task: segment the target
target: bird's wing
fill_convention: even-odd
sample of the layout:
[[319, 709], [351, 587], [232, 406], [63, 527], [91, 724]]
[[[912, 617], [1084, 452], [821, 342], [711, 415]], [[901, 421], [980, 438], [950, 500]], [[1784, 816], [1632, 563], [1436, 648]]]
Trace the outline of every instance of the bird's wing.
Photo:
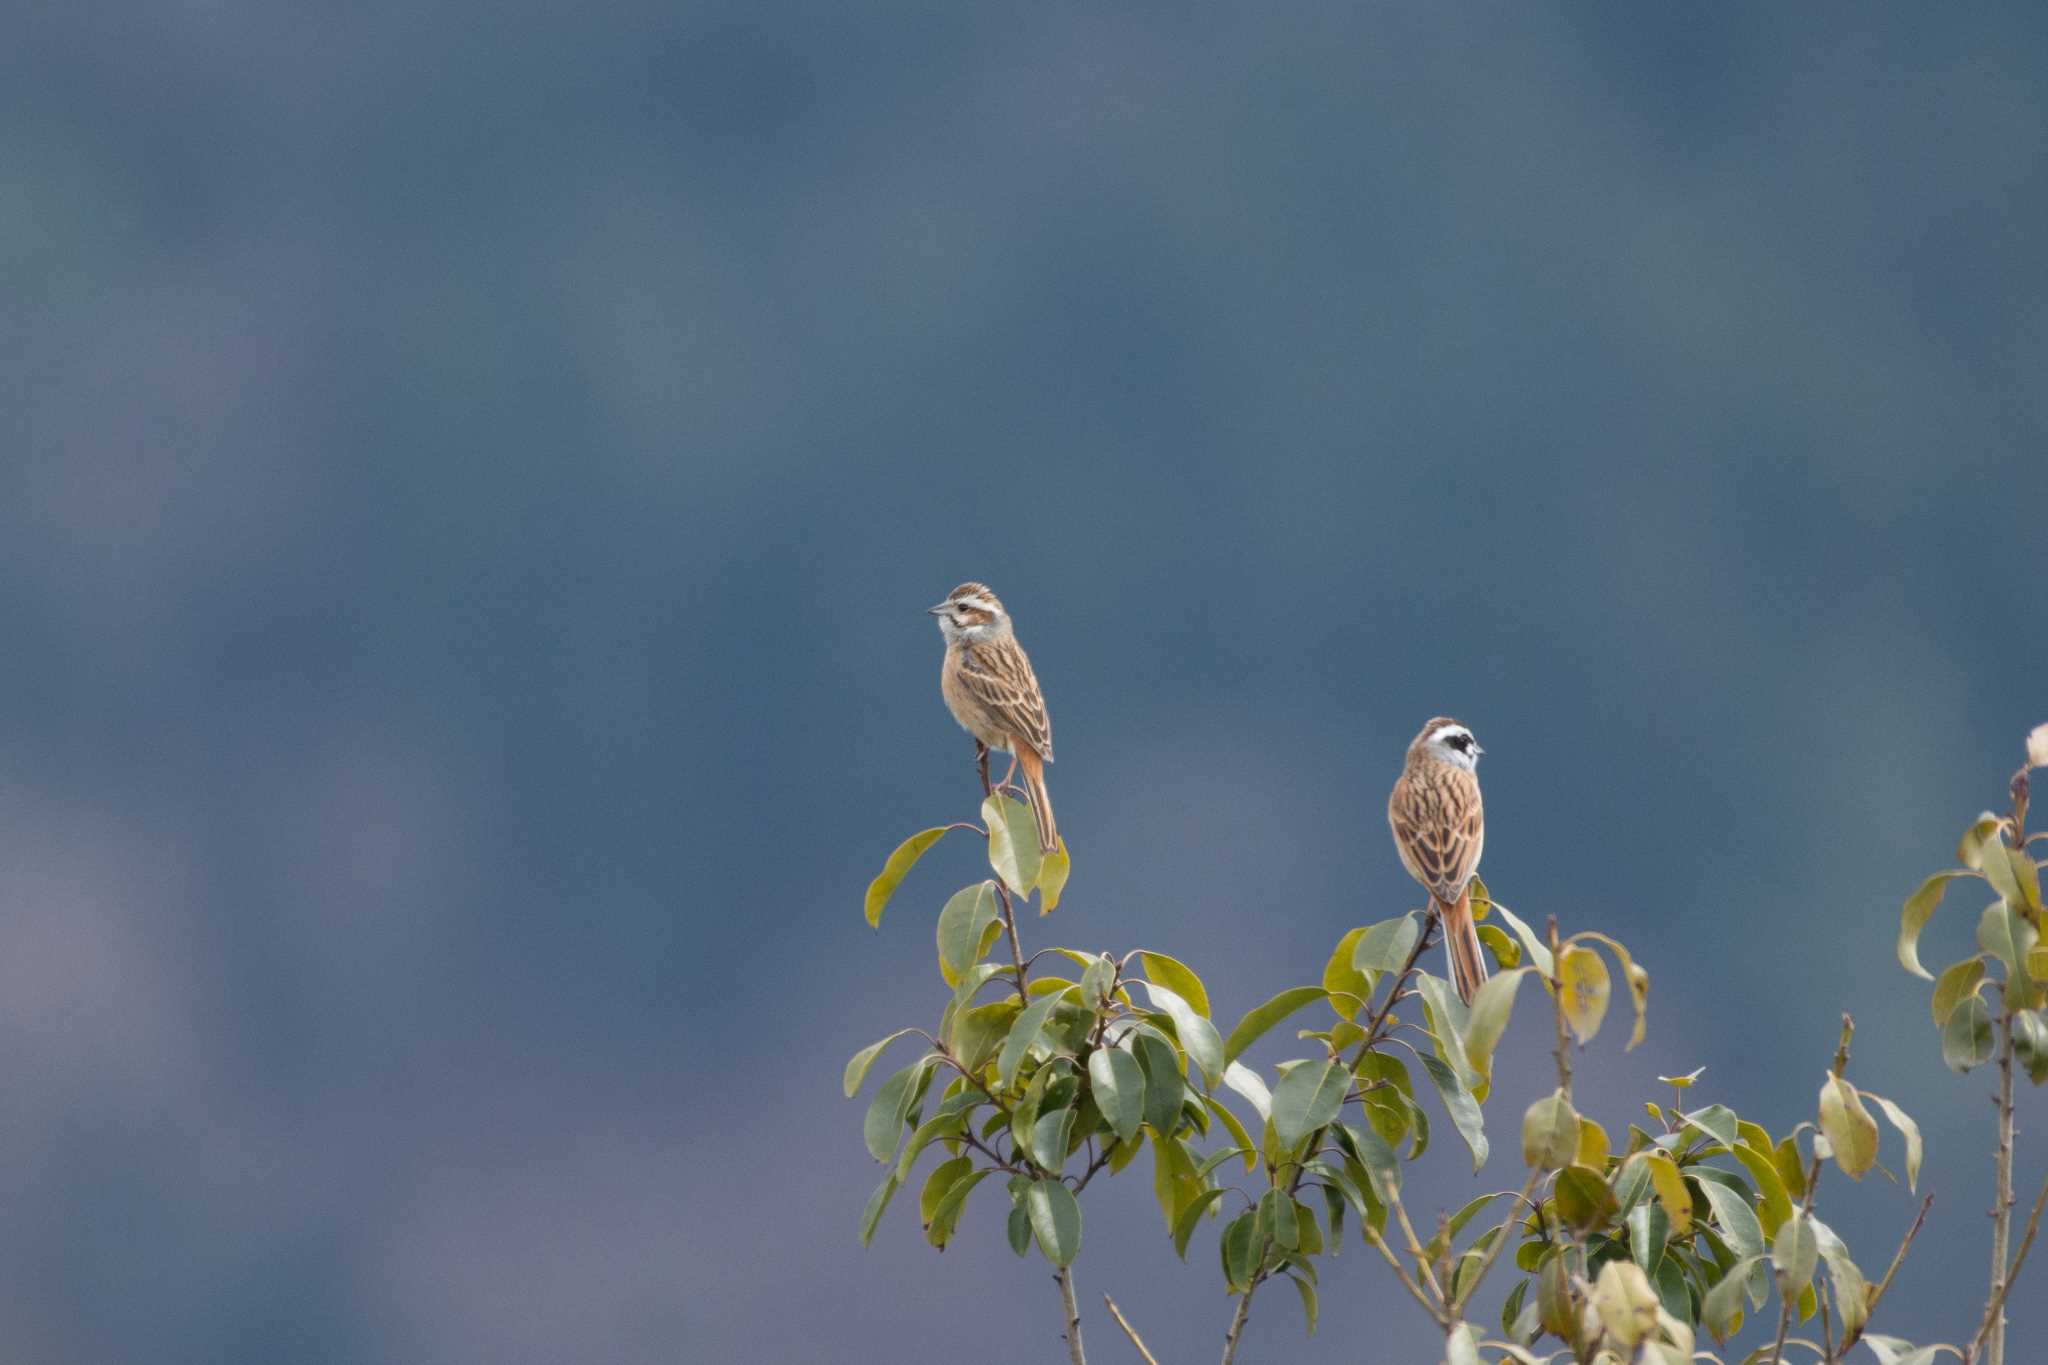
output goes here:
[[1045, 762], [1052, 762], [1052, 744], [1049, 720], [1040, 688], [1027, 656], [1013, 638], [992, 646], [975, 647], [963, 658], [958, 677], [1005, 730], [1032, 748]]
[[1477, 788], [1469, 775], [1454, 769], [1440, 776], [1421, 776], [1402, 785], [1389, 809], [1390, 823], [1407, 867], [1439, 900], [1455, 902], [1476, 870], [1483, 842], [1483, 813]]

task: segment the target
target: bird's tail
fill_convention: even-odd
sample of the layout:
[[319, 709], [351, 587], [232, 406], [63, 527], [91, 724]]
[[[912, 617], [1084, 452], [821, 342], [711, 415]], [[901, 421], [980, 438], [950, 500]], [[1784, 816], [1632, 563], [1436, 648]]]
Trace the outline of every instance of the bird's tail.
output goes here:
[[1489, 977], [1471, 909], [1471, 896], [1468, 884], [1455, 903], [1437, 902], [1438, 911], [1443, 921], [1453, 983], [1462, 1001], [1469, 1006], [1480, 985]]
[[1025, 744], [1019, 742], [1016, 750], [1022, 774], [1030, 796], [1042, 852], [1049, 853], [1060, 847], [1052, 806], [1044, 779], [1042, 759]]

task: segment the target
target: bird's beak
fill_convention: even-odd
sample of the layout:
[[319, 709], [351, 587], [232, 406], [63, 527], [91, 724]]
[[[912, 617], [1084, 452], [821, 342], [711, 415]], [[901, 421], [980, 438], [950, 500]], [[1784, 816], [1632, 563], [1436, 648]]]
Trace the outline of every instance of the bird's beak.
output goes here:
[[1473, 755], [1475, 759], [1483, 754], [1487, 751], [1475, 741], [1473, 747]]
[[949, 604], [943, 602], [927, 609], [928, 613], [936, 616], [944, 614], [948, 609]]

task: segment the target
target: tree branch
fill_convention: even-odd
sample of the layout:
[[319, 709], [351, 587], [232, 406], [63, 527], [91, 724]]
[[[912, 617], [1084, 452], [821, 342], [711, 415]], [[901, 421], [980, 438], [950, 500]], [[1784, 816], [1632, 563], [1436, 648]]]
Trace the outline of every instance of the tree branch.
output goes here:
[[1109, 1295], [1105, 1293], [1103, 1297], [1109, 1312], [1147, 1365], [1160, 1365]]
[[1220, 1365], [1233, 1365], [1242, 1333], [1248, 1318], [1251, 1299], [1262, 1277], [1255, 1277], [1239, 1300], [1231, 1322], [1227, 1330]]
[[1985, 1316], [1964, 1357], [1965, 1363], [1971, 1359], [1991, 1328], [1994, 1317], [2002, 1317], [2003, 1302], [2028, 1254], [2037, 1232], [2044, 1206], [2048, 1204], [2048, 1181], [2044, 1181], [2043, 1186], [2033, 1205], [2014, 1259], [1994, 1297], [1987, 1305]]
[[1070, 1267], [1058, 1268], [1055, 1278], [1061, 1292], [1065, 1322], [1064, 1338], [1067, 1343], [1071, 1365], [1086, 1365], [1078, 1307]]
[[1924, 1198], [1916, 1217], [1903, 1238], [1883, 1277], [1869, 1297], [1864, 1324], [1845, 1330], [1842, 1340], [1836, 1348], [1837, 1355], [1845, 1355], [1862, 1338], [1868, 1321], [1874, 1317], [1878, 1305], [1897, 1273], [1910, 1247], [1920, 1231], [1935, 1196], [1931, 1193]]

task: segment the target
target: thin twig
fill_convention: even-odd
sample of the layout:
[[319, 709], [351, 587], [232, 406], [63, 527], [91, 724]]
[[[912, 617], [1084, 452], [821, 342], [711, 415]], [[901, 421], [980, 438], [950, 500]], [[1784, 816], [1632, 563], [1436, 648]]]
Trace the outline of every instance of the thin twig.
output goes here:
[[1885, 1274], [1869, 1297], [1863, 1323], [1845, 1330], [1843, 1337], [1836, 1349], [1838, 1355], [1845, 1355], [1862, 1337], [1868, 1322], [1875, 1314], [1876, 1308], [1899, 1270], [1912, 1243], [1919, 1233], [1935, 1196], [1931, 1193], [1924, 1198], [1916, 1217], [1903, 1238]]
[[1368, 1222], [1361, 1220], [1368, 1240], [1380, 1253], [1394, 1272], [1401, 1284], [1438, 1325], [1448, 1327], [1445, 1311], [1436, 1303], [1430, 1300], [1422, 1289], [1408, 1273], [1392, 1249], [1377, 1230]]
[[1067, 1343], [1071, 1365], [1086, 1365], [1078, 1306], [1075, 1295], [1070, 1267], [1061, 1266], [1058, 1270], [1055, 1278], [1061, 1292], [1065, 1318], [1064, 1338]]
[[1220, 1365], [1233, 1365], [1238, 1345], [1248, 1317], [1252, 1296], [1258, 1285], [1260, 1277], [1256, 1277], [1239, 1300], [1231, 1322], [1227, 1330]]
[[1141, 1338], [1122, 1313], [1111, 1297], [1106, 1292], [1103, 1296], [1109, 1312], [1147, 1365], [1159, 1365], [1158, 1361], [1147, 1348]]
[[1555, 977], [1548, 983], [1552, 986], [1554, 1025], [1554, 1055], [1560, 1091], [1569, 1099], [1571, 1093], [1572, 1075], [1569, 1057], [1569, 1043], [1562, 997], [1566, 988], [1558, 964], [1561, 954], [1556, 916], [1547, 916], [1547, 930]]
[[[1999, 1019], [1999, 1088], [1996, 1100], [1998, 1128], [1995, 1161], [1991, 1290], [1977, 1340], [1982, 1342], [1987, 1365], [2003, 1365], [2005, 1339], [2003, 1305], [2010, 1282], [2007, 1266], [2013, 1202], [2012, 1173], [2014, 1134], [2012, 1011], [2004, 1008]], [[2003, 845], [1993, 841], [2002, 856]]]
[[[1454, 1319], [1462, 1318], [1464, 1309], [1494, 1264], [1500, 1253], [1510, 1239], [1506, 1228], [1502, 1227], [1492, 1246], [1485, 1252], [1479, 1264], [1466, 1282], [1461, 1286], [1454, 1302], [1448, 1305], [1448, 1314]], [[1541, 1175], [1540, 1170], [1531, 1170], [1518, 1197], [1521, 1203], [1529, 1203]]]
[[2033, 1205], [2014, 1259], [1994, 1298], [1987, 1306], [1985, 1317], [1964, 1356], [1966, 1362], [1970, 1360], [1990, 1329], [1994, 1316], [2002, 1316], [2003, 1303], [2032, 1245], [2042, 1214], [2044, 1205], [2048, 1205], [2048, 1181], [2044, 1181], [2043, 1186]]

